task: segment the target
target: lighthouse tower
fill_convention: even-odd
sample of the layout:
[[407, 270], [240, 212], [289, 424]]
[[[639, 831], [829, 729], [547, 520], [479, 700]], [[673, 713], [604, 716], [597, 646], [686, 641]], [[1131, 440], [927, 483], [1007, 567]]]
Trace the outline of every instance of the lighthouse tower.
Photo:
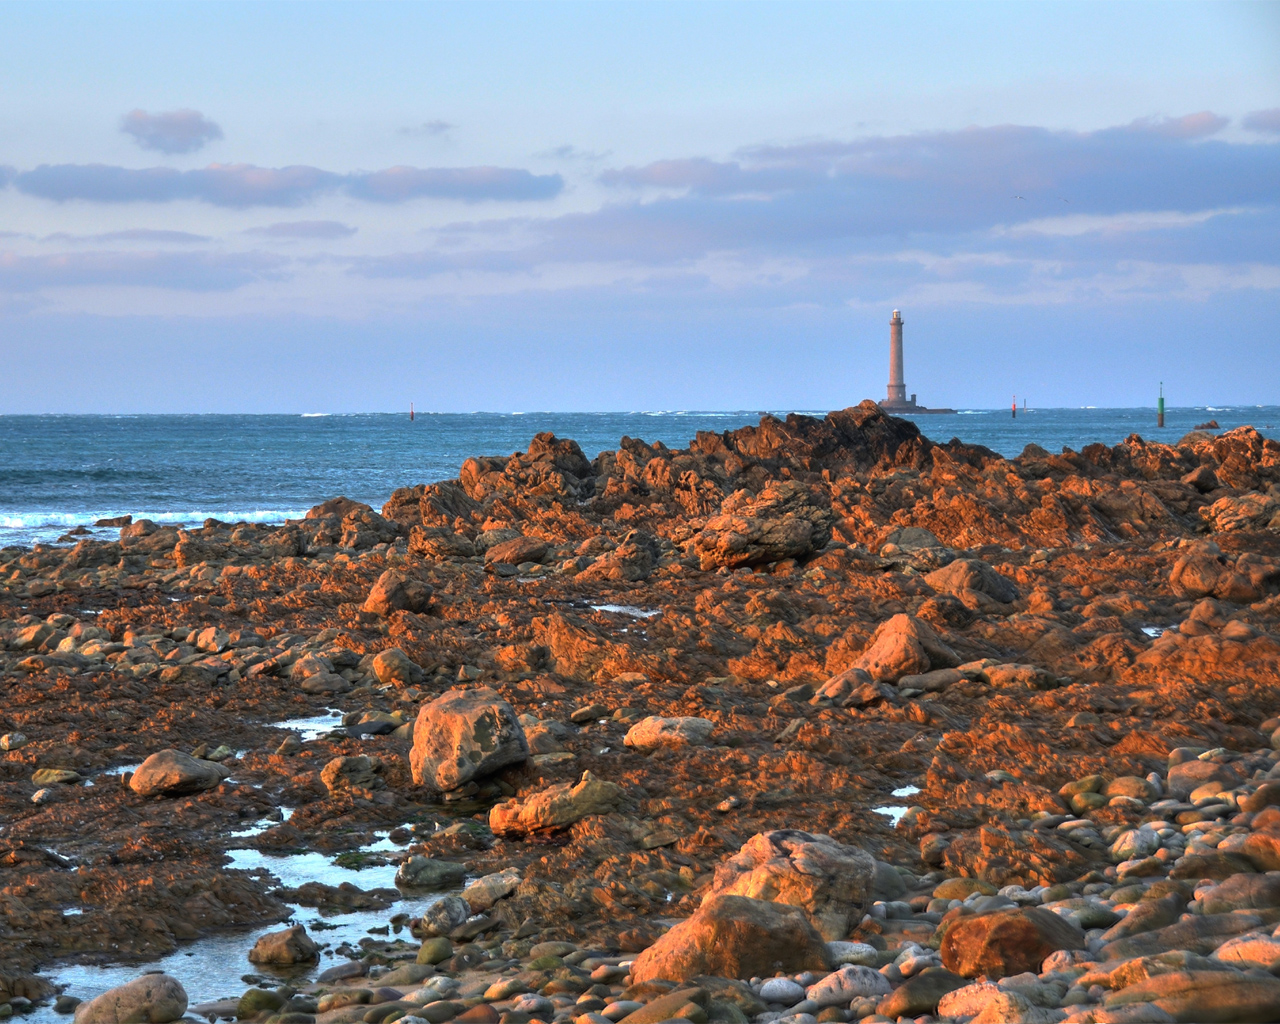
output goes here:
[[886, 401], [882, 404], [887, 407], [914, 405], [914, 401], [908, 404], [905, 390], [903, 348], [903, 322], [899, 310], [894, 309], [890, 323], [891, 328], [890, 341], [890, 370]]
[[916, 395], [907, 396], [904, 377], [903, 321], [899, 310], [894, 309], [890, 322], [890, 355], [889, 378], [886, 398], [877, 404], [886, 412], [896, 414], [952, 414], [955, 410], [947, 409], [931, 409], [917, 404]]

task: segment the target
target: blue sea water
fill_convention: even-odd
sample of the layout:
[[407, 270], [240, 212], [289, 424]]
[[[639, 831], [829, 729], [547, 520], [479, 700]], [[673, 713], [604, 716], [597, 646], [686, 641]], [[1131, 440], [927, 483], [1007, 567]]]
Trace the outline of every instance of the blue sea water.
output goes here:
[[[544, 430], [577, 440], [588, 457], [616, 447], [624, 434], [683, 448], [699, 430], [721, 431], [759, 422], [761, 411], [710, 412], [466, 414], [419, 414], [412, 423], [405, 414], [120, 416], [0, 416], [0, 546], [54, 541], [70, 528], [127, 513], [161, 522], [197, 523], [209, 516], [232, 521], [276, 522], [300, 516], [315, 503], [340, 494], [380, 507], [394, 488], [455, 477], [465, 458], [524, 450], [533, 434]], [[1174, 441], [1203, 421], [1215, 419], [1223, 430], [1249, 423], [1273, 438], [1280, 435], [1280, 406], [1169, 409], [1164, 430], [1157, 429], [1153, 409], [1030, 409], [1012, 418], [1009, 410], [962, 410], [953, 415], [921, 415], [914, 419], [926, 435], [941, 442], [956, 437], [1014, 457], [1030, 442], [1055, 452], [1096, 442], [1115, 444], [1135, 431], [1148, 439]]]

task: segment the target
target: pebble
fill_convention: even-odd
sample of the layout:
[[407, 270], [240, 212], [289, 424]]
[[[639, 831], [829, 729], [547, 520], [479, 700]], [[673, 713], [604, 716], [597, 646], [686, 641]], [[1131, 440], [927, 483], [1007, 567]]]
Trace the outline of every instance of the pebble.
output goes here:
[[865, 966], [846, 965], [809, 987], [806, 993], [807, 998], [819, 1007], [847, 1004], [856, 997], [888, 994], [892, 990], [888, 980], [876, 970]]
[[805, 995], [805, 989], [794, 980], [784, 977], [770, 978], [762, 984], [759, 992], [760, 998], [766, 1002], [792, 1006], [799, 1002]]

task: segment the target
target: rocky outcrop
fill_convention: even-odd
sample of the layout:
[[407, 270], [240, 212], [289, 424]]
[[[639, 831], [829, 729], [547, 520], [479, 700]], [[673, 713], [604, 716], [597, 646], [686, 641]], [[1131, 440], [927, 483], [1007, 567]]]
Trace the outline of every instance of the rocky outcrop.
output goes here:
[[586, 771], [577, 784], [564, 783], [533, 794], [525, 798], [499, 802], [489, 812], [489, 825], [494, 834], [508, 836], [526, 835], [542, 831], [564, 828], [590, 815], [604, 814], [617, 810], [625, 798], [624, 790], [614, 783], [598, 779]]
[[398, 570], [388, 569], [379, 577], [362, 606], [363, 611], [386, 617], [396, 611], [420, 612], [426, 609], [432, 594], [430, 586]]
[[828, 941], [843, 940], [870, 905], [875, 863], [872, 857], [860, 849], [837, 842], [829, 836], [787, 829], [756, 834], [736, 854], [717, 867], [710, 894], [739, 895], [803, 908], [817, 931]]
[[297, 925], [283, 930], [266, 934], [259, 938], [248, 955], [250, 962], [263, 964], [286, 965], [313, 963], [319, 959], [319, 949], [316, 943], [310, 938], [302, 925]]
[[709, 520], [706, 526], [691, 542], [691, 552], [698, 558], [702, 569], [759, 565], [789, 559], [802, 559], [823, 547], [830, 536], [830, 512], [817, 503], [812, 493], [802, 484], [787, 482], [770, 485], [757, 497], [735, 495], [725, 501], [722, 515]]
[[702, 976], [733, 978], [769, 977], [775, 974], [824, 969], [829, 966], [829, 953], [820, 935], [816, 932], [801, 909], [786, 905], [723, 893], [708, 897], [692, 917], [676, 925], [636, 959], [630, 971], [633, 980], [640, 983], [655, 979], [683, 982]]
[[1018, 600], [1020, 596], [1018, 589], [1011, 581], [997, 572], [987, 563], [978, 559], [961, 558], [927, 574], [924, 579], [936, 590], [956, 596], [968, 607], [975, 610], [991, 604], [1008, 604]]
[[[104, 955], [148, 963], [215, 929], [279, 928], [288, 911], [265, 876], [226, 868], [226, 835], [291, 817], [241, 841], [264, 851], [313, 851], [353, 867], [382, 862], [381, 834], [404, 853], [400, 883], [423, 890], [422, 918], [392, 919], [394, 891], [309, 884], [287, 891], [291, 906], [388, 911], [390, 931], [367, 936], [360, 963], [335, 963], [322, 1020], [404, 1013], [483, 1024], [505, 1013], [548, 1021], [588, 983], [576, 952], [619, 950], [630, 960], [719, 897], [759, 898], [765, 916], [794, 913], [838, 941], [826, 950], [842, 970], [801, 979], [791, 948], [745, 963], [787, 929], [760, 925], [760, 947], [720, 963], [717, 942], [681, 962], [771, 977], [768, 1000], [740, 980], [699, 975], [676, 989], [630, 982], [605, 962], [578, 1011], [648, 1020], [790, 1016], [941, 1016], [991, 1021], [1161, 1015], [1156, 995], [1108, 1010], [1106, 998], [1165, 973], [1211, 971], [1238, 981], [1272, 966], [1280, 847], [1280, 717], [1273, 690], [1280, 668], [1280, 546], [1256, 510], [1280, 492], [1280, 447], [1250, 431], [1050, 453], [1032, 445], [1014, 460], [960, 442], [933, 444], [910, 424], [866, 406], [821, 417], [766, 418], [750, 429], [703, 434], [681, 449], [632, 438], [590, 460], [565, 440], [543, 435], [518, 455], [473, 459], [458, 480], [397, 490], [381, 513], [341, 500], [291, 524], [140, 525], [123, 539], [0, 549], [0, 742], [10, 773], [0, 784], [5, 954], [0, 1003], [37, 964]], [[1035, 974], [959, 987], [937, 948], [949, 932], [1008, 904], [1042, 911], [1090, 936], [1090, 948], [1050, 952]], [[112, 783], [112, 773], [147, 756], [154, 738], [230, 767], [235, 783], [174, 800], [144, 800]], [[489, 726], [442, 727], [421, 710], [457, 683], [481, 684], [523, 722], [533, 755], [499, 767]], [[823, 835], [879, 856], [867, 896], [831, 895], [863, 869], [816, 872], [775, 846], [754, 860], [742, 839], [765, 830]], [[387, 570], [432, 587], [425, 606], [361, 610]], [[239, 1001], [246, 1014], [311, 1014], [309, 997], [254, 989]], [[397, 956], [406, 932], [431, 939], [422, 961], [375, 980], [367, 964]], [[484, 880], [466, 902], [437, 890], [462, 885], [461, 871]], [[521, 967], [470, 982], [499, 955]], [[406, 755], [414, 739], [442, 749], [420, 752], [418, 782]], [[645, 719], [698, 722], [695, 732], [656, 728]], [[636, 743], [649, 729], [683, 747]], [[502, 546], [546, 543], [540, 560], [524, 552]]]
[[484, 555], [486, 563], [504, 563], [515, 565], [531, 562], [540, 563], [546, 558], [549, 548], [547, 542], [538, 538], [521, 536], [494, 545], [486, 549]]
[[472, 689], [454, 689], [422, 707], [415, 722], [410, 764], [415, 783], [446, 792], [458, 789], [475, 779], [488, 775], [508, 766], [523, 763], [529, 756], [527, 740], [511, 706], [490, 688], [480, 687]]
[[946, 645], [928, 623], [909, 615], [899, 613], [880, 625], [852, 667], [864, 670], [876, 681], [895, 682], [903, 676], [923, 674], [932, 670], [953, 667], [960, 663], [960, 659], [951, 648]]

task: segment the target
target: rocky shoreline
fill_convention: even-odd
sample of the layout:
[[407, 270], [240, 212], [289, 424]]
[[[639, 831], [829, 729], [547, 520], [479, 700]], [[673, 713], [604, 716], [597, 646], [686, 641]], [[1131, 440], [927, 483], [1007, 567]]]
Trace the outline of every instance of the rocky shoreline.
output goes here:
[[[955, 440], [939, 446], [869, 402], [819, 419], [797, 416], [696, 439], [682, 451], [631, 439], [589, 462], [574, 442], [540, 434], [523, 454], [467, 459], [457, 480], [397, 490], [380, 511], [336, 497], [284, 527], [213, 522], [189, 531], [122, 521], [119, 540], [0, 551], [0, 1016], [57, 1004], [83, 1024], [230, 1018], [282, 1024], [716, 1021], [1278, 1021], [1280, 1010], [1280, 446], [1249, 429], [1051, 454], [1032, 445], [1015, 460]], [[296, 909], [386, 911], [384, 925], [352, 944], [287, 925], [244, 952], [248, 992], [191, 1007], [181, 977], [143, 973], [148, 963], [211, 935], [287, 921]], [[397, 865], [396, 888], [311, 882], [292, 888], [233, 865], [236, 848]], [[139, 981], [78, 1006], [47, 979], [63, 963], [137, 962]], [[396, 912], [406, 894], [434, 894], [421, 914]]]

